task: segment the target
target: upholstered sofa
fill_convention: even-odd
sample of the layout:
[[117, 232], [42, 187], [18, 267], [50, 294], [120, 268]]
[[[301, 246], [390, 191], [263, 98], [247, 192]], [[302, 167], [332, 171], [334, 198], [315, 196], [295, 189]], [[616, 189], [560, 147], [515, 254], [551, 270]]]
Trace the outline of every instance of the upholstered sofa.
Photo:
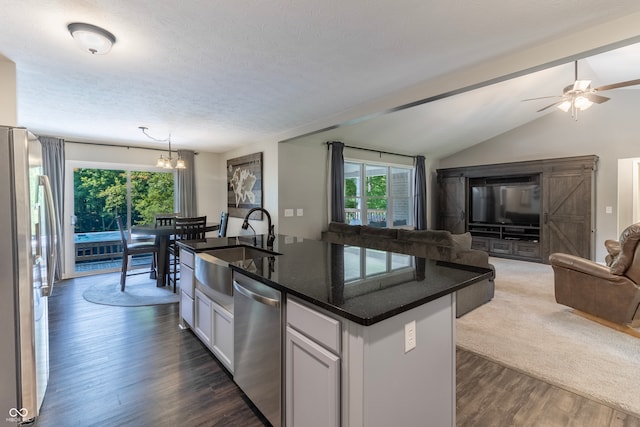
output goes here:
[[640, 326], [640, 222], [627, 227], [622, 233], [618, 241], [608, 240], [605, 244], [609, 254], [606, 259], [606, 265], [602, 265], [590, 260], [563, 253], [552, 253], [549, 259], [554, 271], [556, 301], [560, 304], [565, 305], [614, 323], [636, 327]]
[[[326, 231], [322, 231], [322, 240], [333, 243], [357, 246], [417, 256], [419, 257], [470, 265], [494, 269], [488, 259], [488, 254], [483, 251], [471, 249], [471, 235], [468, 233], [456, 235], [444, 230], [417, 230], [382, 228], [367, 226], [353, 225], [331, 222]], [[458, 317], [491, 300], [494, 295], [494, 283], [493, 278], [468, 287], [456, 292], [456, 316]]]

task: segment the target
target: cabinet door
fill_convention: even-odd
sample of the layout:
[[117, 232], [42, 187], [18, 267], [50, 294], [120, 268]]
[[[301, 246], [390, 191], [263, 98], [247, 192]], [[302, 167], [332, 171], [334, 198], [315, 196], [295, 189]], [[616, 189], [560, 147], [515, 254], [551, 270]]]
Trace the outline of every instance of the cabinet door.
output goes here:
[[180, 309], [180, 315], [183, 320], [188, 326], [193, 328], [194, 316], [194, 300], [188, 294], [181, 290]]
[[548, 263], [548, 258], [551, 253], [558, 252], [566, 253], [589, 259], [593, 258], [593, 241], [594, 237], [592, 211], [593, 204], [594, 178], [593, 169], [585, 168], [547, 172], [543, 173], [543, 210], [542, 239], [543, 245], [542, 256], [544, 261]]
[[340, 358], [292, 328], [287, 326], [286, 339], [286, 426], [291, 427], [327, 427], [340, 425]]
[[464, 233], [466, 229], [466, 178], [462, 176], [455, 176], [451, 177], [438, 177], [439, 189], [438, 223], [441, 229], [446, 230], [456, 234]]
[[216, 357], [233, 373], [233, 354], [234, 349], [233, 320], [233, 315], [223, 307], [212, 301], [212, 344], [211, 348]]
[[194, 331], [207, 347], [211, 348], [212, 344], [212, 304], [211, 300], [197, 289], [195, 291], [195, 320]]

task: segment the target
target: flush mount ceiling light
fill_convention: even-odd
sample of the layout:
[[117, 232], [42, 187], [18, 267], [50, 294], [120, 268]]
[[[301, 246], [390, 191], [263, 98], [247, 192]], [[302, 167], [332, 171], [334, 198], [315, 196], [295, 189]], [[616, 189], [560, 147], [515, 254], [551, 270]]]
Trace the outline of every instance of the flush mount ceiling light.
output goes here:
[[171, 135], [166, 139], [158, 139], [154, 137], [147, 133], [148, 128], [143, 126], [139, 126], [139, 128], [145, 136], [149, 137], [148, 138], [158, 142], [168, 142], [169, 147], [167, 157], [165, 157], [161, 154], [157, 161], [155, 166], [160, 168], [169, 169], [186, 169], [186, 165], [184, 161], [178, 153], [177, 159], [172, 158], [171, 139]]
[[78, 45], [83, 51], [96, 55], [102, 55], [108, 53], [116, 40], [114, 35], [105, 29], [90, 24], [82, 23], [72, 23], [68, 25], [68, 30]]

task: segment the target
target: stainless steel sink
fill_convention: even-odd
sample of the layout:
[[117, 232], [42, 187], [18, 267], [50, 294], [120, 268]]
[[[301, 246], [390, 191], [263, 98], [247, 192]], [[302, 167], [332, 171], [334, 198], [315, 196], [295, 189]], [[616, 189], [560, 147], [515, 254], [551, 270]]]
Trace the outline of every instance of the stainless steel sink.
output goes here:
[[229, 263], [241, 261], [260, 259], [266, 257], [280, 255], [276, 253], [252, 247], [244, 246], [235, 246], [227, 248], [214, 249], [196, 254], [195, 265], [195, 276], [198, 281], [209, 288], [227, 295], [233, 295], [233, 286], [232, 271], [229, 267]]

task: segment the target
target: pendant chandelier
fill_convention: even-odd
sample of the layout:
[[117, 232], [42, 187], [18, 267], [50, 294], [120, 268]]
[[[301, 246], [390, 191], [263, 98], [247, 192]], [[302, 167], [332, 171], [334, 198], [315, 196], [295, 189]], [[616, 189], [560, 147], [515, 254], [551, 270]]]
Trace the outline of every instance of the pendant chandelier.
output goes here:
[[153, 140], [159, 142], [168, 142], [168, 147], [167, 158], [162, 153], [157, 161], [155, 166], [160, 168], [167, 169], [186, 169], [186, 165], [184, 161], [178, 153], [177, 159], [172, 156], [171, 141], [171, 134], [165, 139], [158, 139], [153, 137], [146, 132], [148, 128], [143, 126], [139, 126], [139, 127], [144, 135]]

